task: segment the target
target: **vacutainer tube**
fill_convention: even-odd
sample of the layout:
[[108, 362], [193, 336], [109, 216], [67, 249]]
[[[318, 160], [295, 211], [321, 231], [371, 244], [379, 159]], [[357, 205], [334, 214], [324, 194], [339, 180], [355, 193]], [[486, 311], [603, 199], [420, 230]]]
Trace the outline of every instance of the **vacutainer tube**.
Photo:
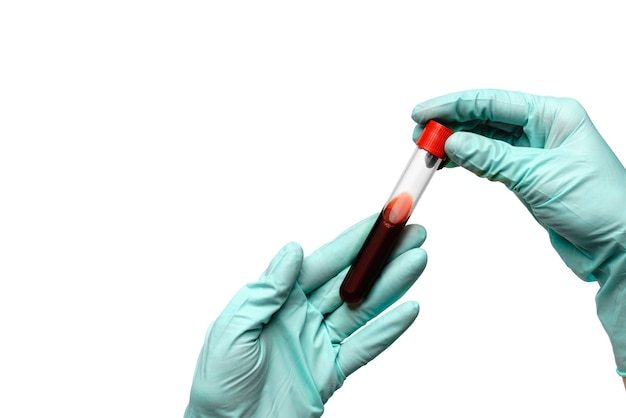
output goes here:
[[345, 278], [340, 288], [340, 298], [349, 305], [357, 305], [362, 302], [371, 289], [381, 272], [391, 252], [395, 243], [436, 170], [439, 168], [445, 158], [444, 146], [447, 139], [454, 132], [439, 123], [431, 120], [426, 125], [422, 133], [416, 142], [417, 146], [396, 185], [378, 217]]

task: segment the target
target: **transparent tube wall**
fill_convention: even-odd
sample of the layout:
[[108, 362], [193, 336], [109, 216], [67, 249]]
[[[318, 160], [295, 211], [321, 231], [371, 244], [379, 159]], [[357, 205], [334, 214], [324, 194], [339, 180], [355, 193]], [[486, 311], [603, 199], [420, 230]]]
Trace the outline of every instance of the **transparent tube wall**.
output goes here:
[[443, 160], [417, 146], [383, 209], [383, 216], [384, 220], [393, 224], [400, 224], [406, 221], [412, 213], [433, 175]]

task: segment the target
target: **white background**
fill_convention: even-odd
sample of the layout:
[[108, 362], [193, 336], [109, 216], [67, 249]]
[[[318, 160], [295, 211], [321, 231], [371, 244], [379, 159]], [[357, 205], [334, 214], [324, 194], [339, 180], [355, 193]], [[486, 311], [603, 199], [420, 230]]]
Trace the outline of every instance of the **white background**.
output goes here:
[[[297, 241], [309, 253], [367, 215], [379, 211], [413, 149], [411, 111], [417, 102], [462, 89], [499, 88], [578, 99], [619, 157], [626, 160], [623, 129], [626, 67], [623, 58], [626, 30], [616, 2], [474, 2], [432, 0], [371, 2], [206, 1], [4, 2], [0, 6], [0, 417], [182, 417], [204, 331], [240, 286], [257, 278], [277, 251], [288, 241]], [[422, 311], [413, 326], [386, 352], [350, 377], [328, 402], [325, 416], [432, 417], [623, 416], [625, 393], [615, 369], [610, 343], [595, 315], [596, 284], [583, 283], [566, 268], [550, 246], [546, 234], [504, 186], [479, 179], [462, 169], [438, 171], [411, 220], [427, 226], [429, 266], [403, 300], [419, 300]]]

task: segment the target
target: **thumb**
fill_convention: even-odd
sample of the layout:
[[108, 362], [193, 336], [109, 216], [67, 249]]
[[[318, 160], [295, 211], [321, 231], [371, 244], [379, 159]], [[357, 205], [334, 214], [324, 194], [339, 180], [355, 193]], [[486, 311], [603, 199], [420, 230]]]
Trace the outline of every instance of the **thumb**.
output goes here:
[[446, 141], [445, 152], [452, 161], [479, 176], [493, 181], [502, 182], [508, 189], [517, 190], [519, 186], [535, 167], [534, 160], [543, 150], [525, 147], [516, 147], [505, 142], [491, 139], [470, 132], [457, 132]]
[[243, 287], [228, 304], [213, 326], [213, 331], [224, 338], [234, 340], [244, 336], [252, 340], [256, 339], [274, 314], [282, 307], [290, 293], [298, 277], [301, 268], [303, 257], [302, 247], [295, 243], [289, 243], [280, 250], [257, 282], [251, 283]]

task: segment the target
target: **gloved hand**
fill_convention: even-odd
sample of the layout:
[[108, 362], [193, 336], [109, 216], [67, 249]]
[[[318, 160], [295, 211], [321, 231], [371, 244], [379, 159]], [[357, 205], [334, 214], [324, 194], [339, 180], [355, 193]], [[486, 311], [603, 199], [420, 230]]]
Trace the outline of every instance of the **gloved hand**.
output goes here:
[[626, 170], [595, 128], [583, 107], [573, 99], [545, 97], [500, 90], [473, 90], [443, 96], [419, 104], [414, 108], [412, 116], [417, 125], [413, 136], [418, 137], [428, 119], [434, 119], [459, 132], [452, 135], [447, 141], [445, 149], [450, 160], [481, 177], [500, 182], [515, 193], [536, 219], [547, 231], [552, 244], [565, 263], [584, 281], [598, 281], [601, 287], [596, 297], [598, 315], [611, 340], [619, 375], [626, 376]]
[[[406, 227], [389, 263], [366, 301], [356, 309], [351, 309], [339, 298], [339, 287], [350, 265], [376, 218], [372, 216], [349, 229], [334, 240], [303, 259], [302, 250], [296, 243], [287, 244], [275, 257], [259, 280], [242, 288], [208, 330], [197, 364], [185, 417], [317, 417], [322, 414], [325, 403], [351, 373], [366, 364], [393, 343], [412, 324], [420, 308], [416, 302], [405, 302], [370, 324], [364, 325], [399, 299], [420, 275], [426, 264], [426, 253], [419, 247], [427, 236], [423, 227], [414, 224]], [[358, 334], [352, 334], [365, 325]]]

